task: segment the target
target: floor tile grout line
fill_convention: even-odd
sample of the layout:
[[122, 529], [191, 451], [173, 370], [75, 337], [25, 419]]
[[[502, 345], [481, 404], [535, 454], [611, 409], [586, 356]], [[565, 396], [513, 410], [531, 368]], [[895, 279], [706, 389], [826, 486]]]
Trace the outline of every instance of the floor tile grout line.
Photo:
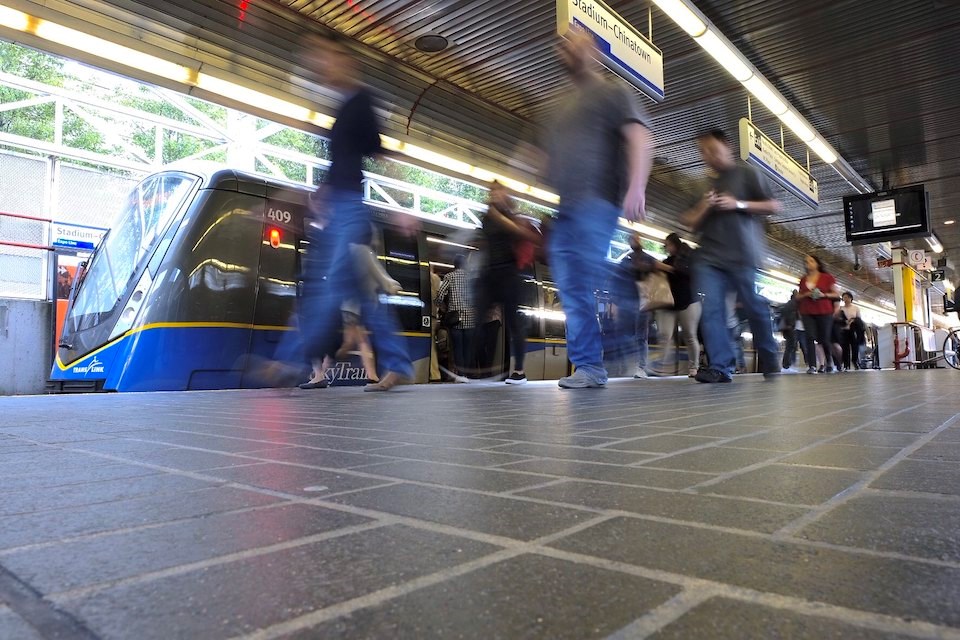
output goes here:
[[792, 538], [804, 528], [816, 522], [836, 508], [848, 502], [862, 494], [863, 490], [894, 466], [904, 460], [912, 453], [929, 443], [938, 435], [960, 421], [960, 416], [954, 416], [936, 428], [903, 449], [865, 477], [844, 491], [774, 533], [774, 537]]
[[386, 527], [397, 523], [386, 520], [374, 520], [365, 523], [338, 528], [333, 530], [259, 547], [224, 554], [202, 560], [146, 572], [132, 576], [92, 584], [63, 591], [47, 593], [45, 597], [54, 602], [61, 603], [75, 600], [110, 589], [146, 583], [169, 577], [186, 574], [196, 571], [283, 551]]
[[[321, 498], [305, 499], [295, 495], [232, 483], [236, 487], [284, 499], [290, 502], [300, 502], [372, 518], [445, 534], [468, 538], [501, 546], [512, 544], [513, 539], [484, 533], [425, 520], [327, 501]], [[614, 510], [605, 510], [516, 496], [506, 498], [545, 504], [591, 513], [603, 518], [620, 517], [658, 522], [726, 533], [777, 542], [771, 535], [762, 533], [694, 522]], [[887, 552], [882, 552], [821, 542], [796, 539], [788, 543], [807, 547], [829, 549], [863, 556], [884, 558], [952, 568], [960, 568], [960, 564]], [[201, 474], [170, 469], [169, 473], [199, 476], [204, 479]], [[505, 498], [496, 494], [482, 494], [494, 497]]]
[[633, 622], [608, 636], [606, 640], [640, 640], [644, 639], [685, 615], [700, 605], [716, 596], [720, 593], [716, 588], [703, 585], [699, 585], [689, 588], [685, 588], [675, 596], [651, 610]]
[[[672, 452], [651, 460], [642, 461], [633, 464], [640, 465], [682, 453], [708, 448], [712, 446], [735, 448], [737, 447], [730, 447], [729, 443], [767, 433], [771, 433], [782, 430], [792, 429], [795, 425], [789, 427], [776, 427], [764, 429], [753, 433], [725, 438], [723, 443], [709, 443], [696, 447], [692, 447], [687, 450], [682, 451]], [[836, 411], [799, 421], [795, 424], [801, 424], [834, 414], [840, 411]], [[854, 428], [859, 429], [877, 420], [872, 419]], [[683, 430], [674, 433], [674, 435], [683, 435], [683, 432], [688, 430]], [[749, 416], [746, 418], [755, 417], [762, 417], [763, 413], [756, 416]], [[861, 406], [870, 406], [870, 403], [865, 403]], [[790, 453], [797, 453], [800, 451], [793, 451]]]
[[268, 640], [317, 625], [330, 620], [350, 614], [361, 609], [373, 607], [425, 588], [446, 582], [471, 572], [530, 553], [536, 553], [542, 546], [552, 541], [578, 532], [606, 521], [607, 517], [597, 517], [551, 535], [525, 542], [516, 542], [501, 550], [466, 563], [460, 564], [413, 579], [401, 584], [388, 587], [287, 620], [269, 626], [251, 633], [233, 637], [245, 640]]
[[716, 597], [723, 597], [753, 604], [758, 604], [802, 614], [890, 632], [903, 633], [919, 637], [960, 640], [960, 629], [947, 627], [924, 621], [910, 620], [890, 615], [844, 607], [830, 603], [763, 591], [708, 579], [651, 568], [560, 549], [555, 547], [544, 547], [536, 552], [544, 556], [623, 573], [679, 586], [688, 589], [713, 589]]
[[[790, 457], [806, 452], [831, 441], [862, 430], [865, 426], [886, 418], [876, 418], [858, 426], [834, 435], [828, 436], [811, 444], [791, 452], [771, 458], [763, 462], [750, 465], [737, 470], [719, 475], [713, 479], [693, 486], [691, 489], [697, 490], [719, 484], [725, 481], [778, 463]], [[895, 416], [923, 405], [923, 403], [899, 410], [890, 416]], [[915, 392], [907, 395], [916, 395]]]
[[204, 514], [183, 517], [140, 525], [123, 527], [79, 534], [53, 540], [37, 543], [33, 543], [0, 549], [0, 558], [24, 552], [53, 547], [61, 545], [94, 540], [115, 535], [126, 535], [168, 526], [174, 524], [180, 524], [203, 518], [214, 516], [243, 514], [263, 510], [273, 509], [301, 503], [297, 501], [281, 500], [277, 502]]

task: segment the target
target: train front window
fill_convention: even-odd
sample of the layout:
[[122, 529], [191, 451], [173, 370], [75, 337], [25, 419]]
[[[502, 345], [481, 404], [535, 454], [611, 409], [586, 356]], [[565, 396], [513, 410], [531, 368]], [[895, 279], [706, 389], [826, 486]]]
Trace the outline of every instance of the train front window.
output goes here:
[[172, 173], [153, 176], [140, 183], [130, 194], [125, 206], [115, 219], [110, 231], [93, 257], [74, 300], [68, 325], [70, 330], [79, 331], [98, 324], [102, 315], [111, 312], [122, 299], [128, 284], [159, 236], [163, 233], [175, 213], [179, 210], [196, 182], [196, 177]]

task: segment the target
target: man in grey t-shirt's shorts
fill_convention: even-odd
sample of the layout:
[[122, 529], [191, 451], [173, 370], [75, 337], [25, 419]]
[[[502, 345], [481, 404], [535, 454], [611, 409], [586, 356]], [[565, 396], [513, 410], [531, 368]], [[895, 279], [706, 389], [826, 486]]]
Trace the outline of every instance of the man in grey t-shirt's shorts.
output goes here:
[[626, 88], [604, 79], [594, 61], [597, 52], [593, 37], [586, 31], [572, 30], [558, 50], [574, 85], [561, 103], [547, 134], [545, 149], [548, 159], [548, 181], [560, 194], [559, 212], [549, 240], [548, 255], [553, 276], [558, 286], [566, 319], [568, 356], [577, 371], [559, 381], [561, 388], [601, 387], [607, 383], [607, 373], [604, 367], [600, 330], [596, 312], [595, 291], [602, 282], [607, 251], [621, 212], [631, 221], [645, 218], [645, 192], [652, 160], [652, 140], [649, 117]]

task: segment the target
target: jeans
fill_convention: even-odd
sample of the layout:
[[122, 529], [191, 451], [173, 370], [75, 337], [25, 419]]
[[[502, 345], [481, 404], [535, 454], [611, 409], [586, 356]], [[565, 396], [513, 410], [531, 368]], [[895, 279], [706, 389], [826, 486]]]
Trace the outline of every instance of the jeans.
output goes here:
[[603, 351], [599, 321], [597, 315], [596, 290], [603, 284], [606, 256], [621, 210], [617, 206], [601, 198], [587, 198], [581, 201], [561, 202], [557, 219], [550, 234], [548, 245], [551, 271], [558, 288], [562, 307], [566, 317], [566, 334], [569, 359], [577, 369], [605, 381], [608, 375], [603, 364]]
[[616, 348], [617, 354], [628, 367], [636, 366], [637, 370], [646, 369], [649, 352], [649, 337], [650, 313], [639, 310], [639, 300], [634, 300], [632, 304], [623, 304], [618, 307], [615, 326]]
[[737, 364], [732, 337], [727, 326], [727, 294], [734, 291], [747, 317], [758, 356], [760, 371], [766, 373], [779, 372], [779, 351], [773, 336], [769, 308], [766, 301], [755, 292], [756, 269], [752, 267], [738, 266], [719, 267], [701, 262], [694, 266], [695, 285], [704, 296], [701, 327], [710, 368], [731, 377]]
[[694, 302], [685, 309], [681, 310], [663, 310], [657, 312], [658, 325], [664, 348], [663, 367], [675, 367], [675, 331], [678, 320], [682, 330], [688, 354], [688, 369], [693, 370], [699, 368], [700, 354], [700, 345], [697, 335], [702, 313], [702, 306], [700, 302]]
[[[350, 247], [350, 243], [365, 244], [369, 242], [371, 218], [369, 209], [363, 204], [359, 192], [333, 191], [328, 194], [326, 203], [330, 210], [329, 222], [317, 244], [313, 244], [314, 234], [310, 234], [311, 244], [308, 254], [315, 256], [304, 261], [304, 295], [301, 301], [299, 331], [288, 333], [278, 347], [276, 358], [297, 366], [302, 364], [304, 355], [310, 359], [320, 359], [335, 352], [342, 321], [341, 306], [345, 300], [357, 297], [362, 278]], [[363, 323], [371, 333], [378, 363], [383, 371], [412, 377], [413, 369], [402, 338], [399, 334], [399, 325], [389, 308], [374, 297], [362, 296], [360, 306]]]
[[474, 351], [472, 338], [474, 333], [474, 328], [467, 329], [455, 328], [451, 330], [451, 338], [453, 342], [453, 356], [456, 373], [460, 375], [464, 375], [469, 371], [475, 368], [475, 360], [472, 356]]

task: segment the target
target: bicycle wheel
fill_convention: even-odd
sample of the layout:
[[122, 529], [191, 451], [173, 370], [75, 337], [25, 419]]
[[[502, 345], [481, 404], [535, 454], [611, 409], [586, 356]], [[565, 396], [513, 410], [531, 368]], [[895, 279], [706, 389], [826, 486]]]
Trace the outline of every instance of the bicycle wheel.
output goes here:
[[960, 370], [960, 333], [955, 329], [949, 332], [944, 340], [943, 351], [944, 361], [952, 368]]

